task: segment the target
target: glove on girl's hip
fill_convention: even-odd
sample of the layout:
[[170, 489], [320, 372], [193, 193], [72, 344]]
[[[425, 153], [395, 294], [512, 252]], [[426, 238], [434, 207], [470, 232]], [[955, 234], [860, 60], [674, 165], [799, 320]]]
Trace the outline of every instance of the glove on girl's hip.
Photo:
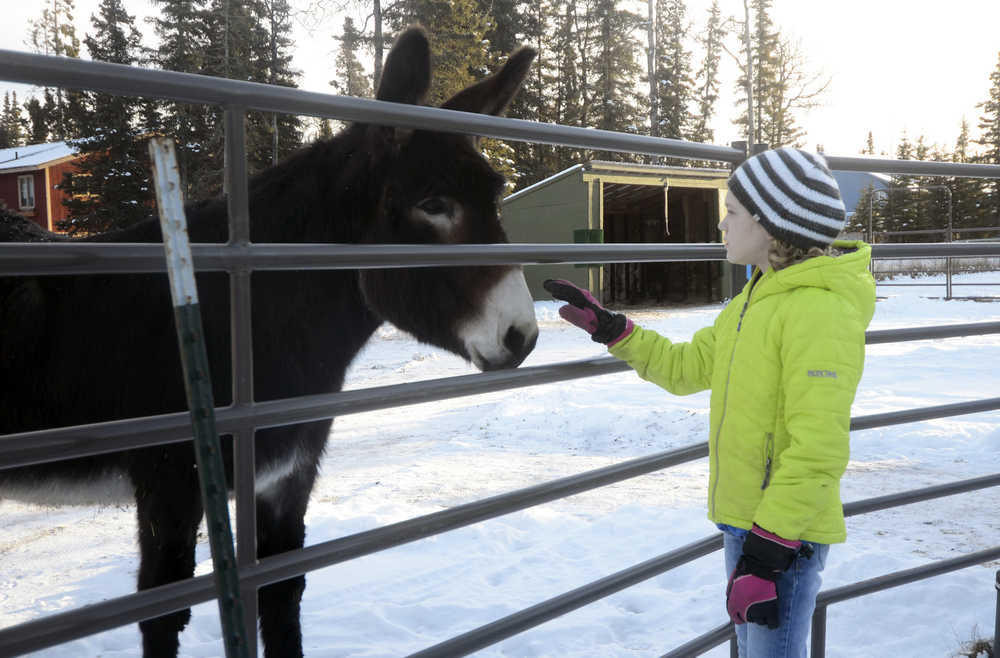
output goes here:
[[765, 625], [772, 629], [779, 627], [778, 593], [776, 583], [781, 574], [789, 568], [803, 548], [802, 542], [798, 540], [788, 540], [769, 532], [755, 524], [745, 539], [742, 555], [729, 580], [726, 593], [727, 611], [735, 624], [750, 622]]
[[555, 298], [569, 303], [559, 309], [559, 316], [590, 333], [593, 340], [611, 346], [624, 338], [632, 332], [634, 325], [625, 315], [608, 311], [587, 291], [567, 281], [547, 279], [543, 282], [543, 286]]

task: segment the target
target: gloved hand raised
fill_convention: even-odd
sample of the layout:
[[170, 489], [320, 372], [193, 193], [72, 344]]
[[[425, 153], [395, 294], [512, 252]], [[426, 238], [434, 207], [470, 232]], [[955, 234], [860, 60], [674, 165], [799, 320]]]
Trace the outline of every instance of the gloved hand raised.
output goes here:
[[791, 566], [802, 548], [802, 541], [788, 540], [767, 531], [755, 524], [748, 534], [743, 547], [743, 553], [729, 580], [726, 593], [728, 613], [735, 624], [750, 622], [766, 625], [772, 629], [779, 627], [778, 597], [776, 582], [782, 573]]
[[559, 316], [590, 333], [593, 340], [611, 346], [629, 335], [634, 327], [633, 323], [621, 313], [612, 313], [599, 304], [589, 291], [582, 289], [567, 281], [548, 279], [543, 282], [543, 286], [555, 298], [569, 303], [559, 309]]

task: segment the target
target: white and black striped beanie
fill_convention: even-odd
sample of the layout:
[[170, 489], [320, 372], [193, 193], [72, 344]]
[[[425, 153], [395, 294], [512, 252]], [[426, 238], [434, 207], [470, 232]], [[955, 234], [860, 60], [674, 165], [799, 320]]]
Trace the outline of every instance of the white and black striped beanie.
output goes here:
[[748, 159], [737, 168], [728, 181], [729, 190], [774, 238], [802, 248], [828, 247], [844, 228], [846, 218], [845, 207], [836, 181], [822, 156], [791, 147], [784, 147], [759, 153]]

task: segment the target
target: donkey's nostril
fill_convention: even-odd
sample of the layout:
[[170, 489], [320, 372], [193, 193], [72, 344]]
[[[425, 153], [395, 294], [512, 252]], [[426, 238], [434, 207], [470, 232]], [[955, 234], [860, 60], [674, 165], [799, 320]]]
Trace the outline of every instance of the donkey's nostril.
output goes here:
[[525, 335], [515, 327], [511, 326], [508, 330], [504, 338], [503, 344], [512, 354], [519, 354], [523, 348], [525, 343]]

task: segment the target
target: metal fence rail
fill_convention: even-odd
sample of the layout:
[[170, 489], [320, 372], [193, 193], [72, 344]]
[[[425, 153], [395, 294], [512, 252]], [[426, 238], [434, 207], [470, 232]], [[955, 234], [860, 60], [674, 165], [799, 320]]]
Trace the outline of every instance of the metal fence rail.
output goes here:
[[[660, 260], [721, 260], [725, 255], [720, 245], [466, 245], [447, 247], [400, 245], [254, 245], [250, 243], [245, 146], [245, 115], [248, 110], [283, 112], [591, 149], [741, 163], [743, 151], [733, 148], [306, 92], [294, 89], [202, 76], [0, 50], [0, 80], [217, 105], [224, 107], [230, 238], [226, 244], [191, 246], [199, 270], [224, 270], [231, 274], [233, 405], [218, 410], [217, 430], [235, 434], [238, 560], [248, 622], [256, 618], [256, 588], [300, 573], [630, 477], [705, 456], [707, 444], [651, 456], [512, 493], [257, 561], [255, 555], [253, 435], [255, 429], [369, 410], [626, 370], [621, 363], [609, 358], [549, 366], [262, 403], [253, 402], [249, 273], [254, 270], [401, 267], [470, 264], [632, 262]], [[28, 651], [184, 608], [215, 597], [211, 576], [202, 576], [0, 630], [0, 653]], [[10, 435], [0, 438], [0, 468], [190, 439], [186, 413]], [[75, 244], [0, 245], [1, 276], [165, 271], [161, 245]], [[832, 169], [851, 171], [1000, 178], [1000, 165], [979, 165], [827, 156]], [[503, 622], [504, 632], [560, 614], [569, 605], [652, 570], [653, 564], [645, 563], [536, 607]], [[853, 430], [1000, 408], [999, 398], [852, 419]], [[1000, 244], [951, 244], [875, 245], [875, 257], [1000, 256]], [[896, 339], [906, 340], [996, 332], [998, 322], [897, 331]], [[991, 477], [903, 494], [933, 496], [964, 487], [996, 486]], [[712, 537], [655, 559], [656, 568], [670, 564], [714, 541]], [[869, 342], [890, 342], [889, 332], [870, 332]], [[873, 499], [867, 506], [890, 505], [894, 501]], [[498, 638], [499, 626], [488, 633]]]
[[[444, 378], [407, 384], [389, 385], [328, 394], [229, 406], [216, 409], [217, 427], [223, 433], [298, 423], [399, 406], [628, 371], [628, 365], [612, 356], [576, 361]], [[175, 413], [141, 419], [123, 420], [0, 436], [0, 469], [74, 457], [78, 457], [191, 439], [186, 413]], [[1000, 333], [1000, 322], [976, 323], [867, 331], [866, 344], [876, 344]], [[1000, 407], [1000, 398], [988, 399], [854, 418], [851, 429], [867, 429], [884, 420], [906, 418], [905, 422], [993, 410]]]

